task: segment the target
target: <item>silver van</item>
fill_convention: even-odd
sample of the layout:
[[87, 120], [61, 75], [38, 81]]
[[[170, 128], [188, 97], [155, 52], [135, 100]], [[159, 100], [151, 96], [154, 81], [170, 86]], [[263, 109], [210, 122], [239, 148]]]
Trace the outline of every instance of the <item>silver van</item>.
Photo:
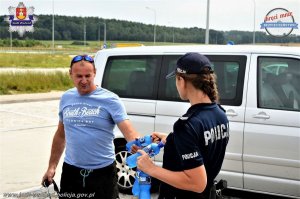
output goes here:
[[[165, 79], [166, 74], [173, 70], [177, 59], [187, 52], [198, 52], [207, 56], [211, 61], [217, 76], [217, 81], [220, 98], [220, 102], [223, 106], [230, 121], [230, 139], [222, 169], [218, 177], [227, 180], [229, 188], [283, 196], [300, 198], [300, 47], [251, 46], [243, 45], [194, 45], [192, 46], [163, 46], [120, 48], [101, 50], [95, 55], [95, 63], [97, 70], [96, 80], [97, 84], [114, 92], [120, 96], [126, 107], [129, 116], [135, 127], [140, 133], [149, 134], [154, 131], [163, 132], [171, 132], [173, 123], [188, 109], [190, 103], [179, 100], [175, 84], [175, 79]], [[118, 165], [119, 189], [124, 190], [132, 189], [135, 171], [128, 168], [125, 163], [127, 153], [125, 147], [126, 142], [116, 127], [115, 148]], [[155, 159], [157, 164], [162, 164], [162, 155]]]

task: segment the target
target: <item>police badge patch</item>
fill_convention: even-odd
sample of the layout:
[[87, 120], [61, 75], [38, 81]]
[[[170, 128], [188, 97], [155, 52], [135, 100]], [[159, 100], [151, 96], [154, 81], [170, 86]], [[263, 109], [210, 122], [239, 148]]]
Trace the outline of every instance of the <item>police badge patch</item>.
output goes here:
[[33, 24], [38, 20], [36, 16], [33, 15], [34, 9], [34, 7], [30, 7], [26, 8], [23, 2], [18, 3], [18, 7], [13, 7], [11, 6], [8, 8], [9, 12], [9, 16], [4, 20], [6, 21], [10, 24], [9, 28], [9, 32], [18, 32], [21, 37], [24, 35], [25, 31], [29, 32], [33, 32], [34, 30]]

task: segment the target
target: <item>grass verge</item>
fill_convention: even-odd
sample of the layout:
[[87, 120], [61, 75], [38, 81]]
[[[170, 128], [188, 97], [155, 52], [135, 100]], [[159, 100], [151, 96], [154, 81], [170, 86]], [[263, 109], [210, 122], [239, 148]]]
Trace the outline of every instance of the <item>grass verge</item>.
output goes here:
[[26, 68], [60, 68], [69, 67], [71, 59], [71, 57], [67, 55], [59, 54], [55, 55], [47, 54], [36, 54], [30, 53], [32, 54], [22, 53], [0, 53], [0, 68], [3, 67], [14, 67], [21, 68], [19, 67]]
[[74, 86], [68, 74], [69, 73], [59, 71], [55, 72], [49, 73], [36, 72], [16, 73], [10, 72], [6, 72], [0, 73], [0, 95], [8, 94], [25, 93], [49, 92], [52, 90], [66, 90]]

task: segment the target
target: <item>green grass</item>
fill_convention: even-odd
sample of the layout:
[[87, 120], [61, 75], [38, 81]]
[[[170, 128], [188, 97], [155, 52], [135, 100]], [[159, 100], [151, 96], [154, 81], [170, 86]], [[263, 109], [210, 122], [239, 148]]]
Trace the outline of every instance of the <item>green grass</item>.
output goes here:
[[15, 53], [0, 53], [0, 68], [3, 67], [7, 67], [28, 68], [60, 68], [69, 67], [72, 57], [62, 54], [41, 54]]
[[[55, 41], [55, 50], [52, 49], [52, 41], [39, 41], [44, 45], [40, 46], [27, 48], [25, 47], [1, 47], [0, 60], [0, 68], [6, 67], [27, 68], [68, 68], [71, 60], [74, 55], [83, 54], [87, 54], [94, 55], [100, 48], [103, 44], [103, 41], [87, 41], [87, 46], [79, 45], [72, 45], [73, 41]], [[46, 73], [27, 72], [25, 73], [0, 72], [0, 95], [20, 93], [29, 93], [48, 92], [52, 90], [65, 90], [73, 86], [68, 74], [60, 72], [44, 74]], [[122, 43], [140, 43], [146, 46], [152, 46], [154, 42], [146, 42], [114, 41], [107, 41], [108, 46], [113, 46], [113, 44]], [[171, 43], [157, 42], [156, 45], [183, 45], [181, 44]], [[19, 53], [12, 53], [17, 52]]]
[[[74, 55], [83, 54], [95, 55], [98, 50], [100, 50], [104, 40], [100, 41], [87, 41], [87, 46], [81, 45], [75, 45], [71, 44], [75, 41], [55, 41], [55, 50], [52, 49], [52, 41], [46, 41], [38, 40], [44, 45], [33, 47], [12, 47], [14, 48], [6, 47], [1, 47], [0, 50], [2, 51], [0, 54], [0, 68], [3, 67], [42, 68], [48, 68], [69, 67], [70, 61]], [[108, 47], [111, 47], [121, 43], [130, 43], [141, 44], [147, 46], [152, 46], [154, 42], [120, 41], [107, 41]], [[156, 45], [184, 45], [178, 43], [158, 42], [157, 41]], [[19, 52], [17, 53], [11, 53], [13, 52]]]
[[55, 72], [46, 74], [41, 72], [26, 72], [18, 73], [8, 72], [0, 73], [0, 95], [8, 94], [25, 93], [49, 92], [53, 90], [66, 90], [74, 86], [69, 77], [68, 73], [64, 72]]

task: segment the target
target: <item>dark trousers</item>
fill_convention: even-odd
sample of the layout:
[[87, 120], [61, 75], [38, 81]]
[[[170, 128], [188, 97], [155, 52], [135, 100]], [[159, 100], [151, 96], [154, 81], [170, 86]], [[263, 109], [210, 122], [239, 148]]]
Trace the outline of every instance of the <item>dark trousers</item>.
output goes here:
[[209, 193], [206, 193], [209, 191], [204, 191], [203, 193], [199, 193], [188, 191], [178, 189], [162, 182], [160, 186], [159, 195], [158, 199], [210, 199]]
[[116, 163], [114, 163], [106, 167], [99, 169], [89, 170], [80, 168], [64, 163], [63, 166], [61, 178], [61, 190], [59, 194], [60, 199], [74, 198], [105, 199], [114, 199], [118, 198], [117, 175]]

